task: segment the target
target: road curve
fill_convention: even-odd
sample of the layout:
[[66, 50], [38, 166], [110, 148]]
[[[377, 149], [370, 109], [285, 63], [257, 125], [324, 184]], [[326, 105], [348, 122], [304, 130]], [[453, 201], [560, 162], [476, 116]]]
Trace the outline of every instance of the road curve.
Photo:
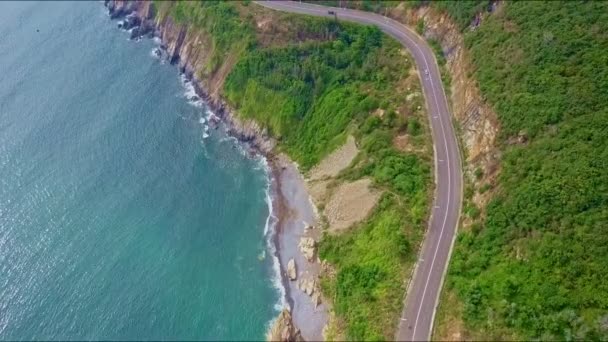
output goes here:
[[434, 149], [435, 173], [435, 195], [428, 228], [415, 269], [413, 278], [409, 285], [405, 299], [405, 305], [399, 323], [396, 339], [418, 341], [430, 339], [436, 310], [443, 281], [449, 260], [458, 224], [462, 197], [462, 174], [459, 150], [439, 70], [432, 50], [425, 41], [409, 28], [394, 20], [377, 14], [361, 11], [288, 1], [255, 1], [259, 5], [276, 10], [326, 17], [334, 17], [328, 11], [334, 11], [338, 19], [376, 26], [397, 40], [410, 51], [418, 68], [431, 126]]

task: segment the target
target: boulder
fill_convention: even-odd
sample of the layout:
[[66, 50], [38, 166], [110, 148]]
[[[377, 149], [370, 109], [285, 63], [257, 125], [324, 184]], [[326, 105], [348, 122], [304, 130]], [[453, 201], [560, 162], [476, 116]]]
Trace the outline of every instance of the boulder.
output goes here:
[[310, 277], [308, 278], [301, 278], [299, 284], [299, 288], [308, 295], [311, 296], [313, 295], [315, 286], [315, 282], [314, 278]]
[[314, 305], [315, 309], [322, 303], [321, 298], [321, 296], [319, 292], [315, 292], [312, 296], [312, 301]]
[[293, 258], [289, 260], [287, 266], [287, 273], [290, 280], [296, 280], [297, 276], [297, 274], [295, 262]]
[[302, 237], [299, 243], [299, 248], [301, 252], [304, 256], [309, 262], [313, 262], [315, 254], [315, 251], [316, 243], [314, 239], [310, 237]]

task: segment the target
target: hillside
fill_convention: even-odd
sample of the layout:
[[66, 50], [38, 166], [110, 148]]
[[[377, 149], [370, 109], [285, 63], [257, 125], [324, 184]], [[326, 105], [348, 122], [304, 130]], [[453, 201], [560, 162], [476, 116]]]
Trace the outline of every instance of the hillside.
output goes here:
[[508, 2], [473, 31], [466, 29], [465, 42], [471, 54], [481, 92], [497, 112], [501, 127], [499, 142], [502, 155], [500, 176], [493, 186], [493, 197], [481, 222], [458, 237], [447, 286], [455, 290], [462, 305], [463, 318], [472, 336], [491, 338], [598, 339], [608, 337], [608, 233], [606, 226], [608, 215], [608, 124], [608, 7], [605, 2]]
[[359, 154], [348, 168], [327, 183], [329, 193], [341, 184], [367, 179], [381, 197], [368, 218], [339, 234], [325, 233], [319, 245], [319, 257], [326, 262], [320, 285], [326, 302], [332, 304], [333, 318], [327, 332], [330, 337], [360, 340], [393, 338], [405, 290], [403, 280], [409, 276], [426, 224], [431, 193], [431, 161], [430, 134], [417, 73], [407, 52], [396, 42], [382, 34], [378, 29], [321, 19], [277, 13], [246, 2], [156, 2], [162, 22], [169, 18], [178, 25], [187, 28], [186, 40], [187, 52], [196, 51], [199, 41], [207, 45], [206, 52], [200, 55], [185, 53], [198, 58], [196, 74], [210, 89], [217, 88], [218, 93], [243, 121], [252, 119], [278, 141], [278, 151], [287, 153], [306, 172], [344, 143], [350, 134], [355, 138]]

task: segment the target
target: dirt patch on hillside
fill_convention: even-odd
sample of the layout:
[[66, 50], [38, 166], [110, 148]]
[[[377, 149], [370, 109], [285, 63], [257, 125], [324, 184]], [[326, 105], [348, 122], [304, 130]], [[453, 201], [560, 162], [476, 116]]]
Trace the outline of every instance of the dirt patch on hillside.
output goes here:
[[357, 147], [353, 136], [348, 136], [346, 143], [344, 145], [337, 149], [325, 158], [316, 166], [310, 171], [309, 178], [312, 181], [338, 176], [339, 172], [347, 168], [357, 155], [359, 151]]
[[375, 206], [382, 192], [370, 189], [371, 179], [364, 178], [350, 183], [344, 183], [338, 187], [329, 200], [324, 212], [327, 218], [329, 225], [329, 231], [336, 233], [350, 227], [354, 224], [361, 221], [367, 217]]
[[326, 202], [327, 198], [328, 188], [329, 183], [330, 184], [331, 180], [319, 180], [312, 182], [308, 181], [308, 192], [312, 198], [314, 203], [317, 205], [319, 205]]

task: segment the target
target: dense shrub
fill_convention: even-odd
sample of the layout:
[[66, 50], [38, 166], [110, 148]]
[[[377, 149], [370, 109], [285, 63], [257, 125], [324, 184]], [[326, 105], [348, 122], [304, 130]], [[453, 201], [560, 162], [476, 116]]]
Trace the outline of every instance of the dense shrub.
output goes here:
[[[558, 339], [608, 339], [608, 229], [608, 147], [608, 8], [607, 2], [508, 2], [500, 14], [490, 16], [476, 31], [465, 34], [466, 43], [471, 52], [482, 92], [496, 110], [501, 122], [503, 151], [499, 189], [487, 209], [487, 217], [479, 230], [459, 236], [449, 278], [464, 304], [464, 318], [469, 328], [493, 334], [505, 329], [525, 338]], [[512, 146], [505, 143], [513, 135], [525, 135], [527, 144]]]

